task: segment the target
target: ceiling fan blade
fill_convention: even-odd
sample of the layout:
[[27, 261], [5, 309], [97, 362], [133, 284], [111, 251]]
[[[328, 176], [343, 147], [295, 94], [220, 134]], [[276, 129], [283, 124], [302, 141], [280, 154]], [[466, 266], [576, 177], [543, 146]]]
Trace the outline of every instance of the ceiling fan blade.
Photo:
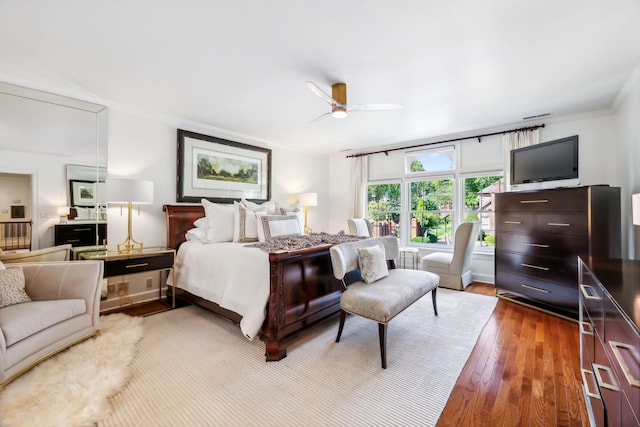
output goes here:
[[348, 111], [380, 111], [397, 110], [402, 108], [402, 106], [397, 104], [359, 104], [357, 105], [352, 105], [347, 108]]
[[330, 96], [319, 88], [317, 85], [310, 81], [306, 81], [306, 84], [309, 89], [315, 94], [331, 105], [334, 105], [338, 103]]
[[329, 112], [325, 113], [305, 123], [311, 123], [317, 120], [318, 120], [323, 117], [327, 116], [331, 114], [332, 113]]

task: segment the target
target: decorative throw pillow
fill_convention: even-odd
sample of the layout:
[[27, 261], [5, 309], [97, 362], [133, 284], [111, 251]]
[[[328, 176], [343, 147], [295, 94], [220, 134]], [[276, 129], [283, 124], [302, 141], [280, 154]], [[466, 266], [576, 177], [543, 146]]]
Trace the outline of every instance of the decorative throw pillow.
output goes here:
[[0, 271], [0, 308], [10, 305], [32, 301], [25, 291], [25, 280], [22, 267], [11, 267]]
[[304, 210], [299, 200], [288, 206], [281, 206], [280, 204], [276, 203], [277, 210], [276, 214], [285, 215], [295, 215], [298, 219], [300, 230], [304, 230]]
[[206, 242], [207, 230], [203, 228], [194, 228], [189, 230], [188, 230], [185, 235], [186, 240], [189, 241], [195, 241], [193, 240], [199, 241]]
[[234, 206], [231, 204], [220, 204], [211, 202], [206, 199], [201, 199], [205, 212], [208, 223], [206, 240], [211, 243], [218, 242], [230, 242], [233, 240], [234, 220]]
[[253, 211], [265, 211], [267, 214], [272, 215], [280, 214], [279, 210], [277, 210], [277, 203], [273, 201], [269, 201], [259, 204], [249, 201], [243, 198], [239, 203], [245, 207]]
[[234, 223], [233, 242], [254, 242], [258, 241], [258, 234], [257, 211], [267, 213], [261, 205], [255, 205], [257, 206], [256, 210], [252, 210], [237, 202], [234, 202]]
[[208, 221], [206, 217], [203, 217], [198, 219], [193, 223], [194, 227], [199, 228], [208, 228]]
[[382, 245], [375, 245], [377, 246], [362, 248], [358, 248], [359, 264], [362, 277], [367, 284], [370, 284], [380, 279], [389, 275], [386, 261], [385, 250]]
[[301, 230], [296, 215], [259, 215], [260, 225], [258, 228], [258, 233], [259, 241], [263, 242], [268, 238], [273, 237], [295, 235], [301, 235]]

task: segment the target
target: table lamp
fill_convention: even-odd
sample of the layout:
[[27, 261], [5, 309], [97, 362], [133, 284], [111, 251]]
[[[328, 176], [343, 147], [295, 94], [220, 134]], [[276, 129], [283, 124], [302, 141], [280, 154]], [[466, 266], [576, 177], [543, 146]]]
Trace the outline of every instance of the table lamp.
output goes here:
[[303, 193], [298, 196], [300, 203], [303, 207], [304, 213], [304, 233], [309, 235], [312, 231], [308, 226], [307, 218], [308, 212], [308, 208], [311, 206], [318, 206], [317, 199], [317, 193]]
[[59, 217], [59, 220], [60, 224], [66, 224], [70, 213], [70, 207], [65, 206], [61, 206], [57, 208], [57, 212]]
[[117, 249], [119, 253], [141, 252], [143, 248], [143, 244], [135, 240], [132, 235], [132, 205], [149, 204], [153, 203], [153, 181], [129, 179], [119, 179], [113, 178], [107, 180], [107, 203], [127, 204], [128, 210], [128, 233], [126, 239], [122, 242], [117, 244]]

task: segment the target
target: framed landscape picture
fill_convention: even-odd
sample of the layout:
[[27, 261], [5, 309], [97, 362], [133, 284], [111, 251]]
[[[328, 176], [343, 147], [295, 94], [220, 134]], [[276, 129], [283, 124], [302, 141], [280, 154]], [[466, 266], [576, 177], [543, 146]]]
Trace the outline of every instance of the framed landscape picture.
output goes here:
[[242, 198], [258, 203], [270, 200], [271, 158], [271, 150], [250, 145], [178, 129], [177, 188], [177, 202], [199, 202], [202, 198], [221, 203], [231, 203]]
[[90, 207], [95, 206], [95, 191], [96, 187], [95, 182], [89, 181], [73, 180], [69, 180], [70, 184], [71, 206]]

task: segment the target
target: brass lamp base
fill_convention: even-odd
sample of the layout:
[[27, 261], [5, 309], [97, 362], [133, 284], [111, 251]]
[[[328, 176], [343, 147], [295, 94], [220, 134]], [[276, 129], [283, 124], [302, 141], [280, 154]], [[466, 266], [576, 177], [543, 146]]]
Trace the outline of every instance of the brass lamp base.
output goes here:
[[119, 254], [137, 252], [141, 252], [143, 248], [143, 244], [133, 239], [132, 234], [132, 204], [130, 201], [128, 204], [128, 233], [126, 239], [122, 242], [117, 244], [117, 250]]

